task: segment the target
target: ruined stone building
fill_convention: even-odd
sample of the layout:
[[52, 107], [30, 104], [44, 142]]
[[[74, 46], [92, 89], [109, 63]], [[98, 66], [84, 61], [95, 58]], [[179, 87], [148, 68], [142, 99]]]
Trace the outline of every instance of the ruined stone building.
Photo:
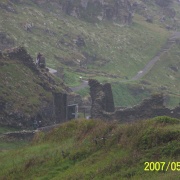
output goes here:
[[155, 94], [150, 97], [151, 98], [145, 99], [138, 105], [128, 108], [119, 109], [114, 107], [113, 94], [112, 96], [111, 84], [107, 83], [103, 85], [101, 84], [96, 80], [89, 79], [89, 83], [90, 89], [90, 94], [92, 99], [91, 116], [93, 118], [103, 119], [108, 120], [117, 120], [123, 122], [128, 122], [137, 120], [141, 120], [151, 118], [158, 116], [169, 116], [175, 118], [180, 118], [180, 106], [173, 109], [170, 109], [164, 106], [164, 98], [163, 94]]
[[111, 113], [115, 111], [114, 102], [111, 87], [112, 86], [108, 83], [107, 83], [104, 85], [100, 84], [98, 81], [90, 79], [89, 82], [90, 89], [90, 93], [92, 101], [91, 112], [91, 117], [94, 118], [100, 118], [104, 117], [106, 112], [109, 113]]

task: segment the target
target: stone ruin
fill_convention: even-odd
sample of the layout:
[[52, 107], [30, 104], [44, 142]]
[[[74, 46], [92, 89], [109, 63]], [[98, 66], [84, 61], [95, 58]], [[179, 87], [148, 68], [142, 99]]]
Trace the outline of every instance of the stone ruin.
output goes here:
[[54, 99], [53, 108], [54, 106], [55, 119], [55, 123], [61, 123], [66, 122], [67, 118], [66, 120], [67, 100], [67, 95], [66, 93], [58, 92], [59, 93], [55, 92], [53, 94]]
[[113, 97], [111, 87], [112, 86], [108, 83], [107, 83], [104, 85], [100, 84], [98, 81], [90, 79], [89, 81], [90, 91], [90, 95], [92, 100], [91, 113], [91, 117], [93, 118], [97, 118], [104, 119], [105, 114], [114, 112], [115, 110]]
[[150, 97], [151, 98], [145, 99], [139, 104], [130, 108], [115, 108], [114, 105], [113, 97], [111, 87], [112, 86], [108, 83], [104, 84], [105, 85], [100, 84], [97, 80], [94, 80], [90, 79], [89, 82], [90, 90], [90, 94], [92, 101], [91, 112], [91, 116], [92, 118], [108, 120], [117, 120], [123, 122], [131, 122], [137, 120], [141, 120], [151, 118], [153, 118], [157, 116], [167, 116], [175, 118], [180, 118], [180, 106], [173, 109], [170, 109], [164, 106], [164, 98], [163, 94], [155, 94]]
[[[22, 46], [18, 48], [11, 49], [4, 51], [5, 52], [0, 51], [0, 67], [6, 62], [7, 64], [9, 60], [13, 60], [23, 64], [29, 68], [40, 81], [39, 85], [43, 87], [45, 91], [52, 93], [52, 98], [50, 100], [43, 98], [40, 105], [37, 110], [37, 111], [32, 114], [27, 115], [20, 110], [11, 109], [12, 103], [5, 100], [3, 96], [0, 96], [0, 124], [6, 125], [26, 127], [31, 127], [35, 119], [40, 120], [43, 126], [49, 125], [55, 123], [62, 123], [67, 121], [67, 105], [76, 103], [79, 106], [87, 106], [90, 104], [83, 104], [81, 97], [76, 95], [70, 94], [69, 89], [62, 82], [61, 86], [63, 90], [62, 92], [57, 91], [55, 87], [61, 84], [56, 84], [52, 76], [45, 70], [42, 71], [37, 68], [32, 58]], [[160, 116], [164, 115], [177, 118], [180, 118], [180, 106], [173, 109], [169, 109], [163, 105], [164, 99], [162, 94], [153, 95], [150, 99], [145, 99], [142, 103], [131, 108], [115, 108], [111, 86], [109, 83], [102, 85], [98, 81], [90, 79], [89, 81], [91, 100], [92, 104], [91, 109], [91, 117], [95, 119], [118, 120], [124, 122], [137, 120], [142, 119], [152, 118], [156, 116]], [[85, 110], [82, 108], [82, 113]]]

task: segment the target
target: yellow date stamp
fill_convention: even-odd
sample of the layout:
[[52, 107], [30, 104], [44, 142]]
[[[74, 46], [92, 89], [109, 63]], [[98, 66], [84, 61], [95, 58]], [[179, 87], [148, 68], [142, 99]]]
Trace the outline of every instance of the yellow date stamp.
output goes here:
[[168, 161], [170, 162], [145, 162], [144, 165], [144, 171], [180, 171], [180, 162], [174, 162]]

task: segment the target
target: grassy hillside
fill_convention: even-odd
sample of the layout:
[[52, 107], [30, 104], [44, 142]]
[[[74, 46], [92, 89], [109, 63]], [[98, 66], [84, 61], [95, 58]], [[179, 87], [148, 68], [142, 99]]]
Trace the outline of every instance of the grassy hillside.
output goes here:
[[[3, 25], [0, 30], [1, 32], [5, 31], [8, 35], [14, 39], [16, 44], [24, 45], [34, 58], [38, 51], [44, 53], [47, 58], [47, 62], [49, 66], [54, 67], [60, 66], [63, 64], [67, 64], [73, 68], [79, 68], [79, 60], [92, 71], [95, 69], [111, 74], [116, 74], [123, 78], [126, 76], [131, 77], [136, 74], [138, 70], [142, 68], [149, 59], [151, 59], [165, 41], [167, 37], [168, 33], [157, 25], [152, 25], [145, 22], [144, 18], [139, 17], [135, 17], [132, 26], [127, 27], [119, 24], [110, 22], [88, 23], [56, 11], [49, 12], [32, 3], [27, 4], [13, 4], [13, 8], [17, 11], [17, 14], [1, 9], [1, 21]], [[85, 46], [78, 47], [75, 42], [78, 36], [81, 36], [85, 42]], [[25, 30], [25, 26], [32, 23], [33, 24], [29, 31]]]
[[[177, 169], [176, 171], [166, 170], [168, 162], [179, 162], [180, 158], [180, 130], [180, 120], [166, 117], [159, 117], [157, 118], [132, 124], [118, 124], [114, 122], [109, 123], [96, 120], [78, 120], [69, 122], [60, 126], [47, 134], [41, 132], [37, 134], [30, 146], [25, 147], [15, 151], [1, 152], [0, 157], [1, 164], [0, 165], [0, 178], [3, 179], [139, 179], [163, 179], [167, 180], [171, 179], [175, 180], [179, 178], [180, 173]], [[163, 170], [158, 172], [144, 171], [145, 166], [144, 162], [166, 162], [165, 166]]]
[[0, 129], [0, 152], [2, 152], [10, 150], [14, 150], [19, 148], [23, 146], [28, 144], [28, 142], [23, 140], [19, 141], [7, 141], [7, 138], [6, 140], [3, 138], [2, 137], [3, 134], [8, 132], [12, 132], [20, 130], [20, 128], [15, 128], [7, 126], [2, 126], [1, 124]]
[[[57, 69], [61, 68], [60, 73], [64, 74], [64, 81], [70, 86], [76, 86], [80, 84], [79, 75], [86, 79], [93, 78], [103, 81], [114, 82], [118, 83], [122, 81], [126, 81], [131, 79], [138, 72], [156, 55], [166, 41], [171, 32], [167, 31], [165, 28], [165, 24], [160, 23], [159, 20], [162, 16], [162, 8], [152, 1], [143, 1], [147, 7], [148, 14], [152, 15], [155, 20], [153, 23], [146, 22], [146, 16], [138, 10], [134, 15], [132, 24], [128, 26], [121, 24], [118, 22], [106, 21], [90, 23], [85, 21], [68, 15], [61, 11], [59, 7], [52, 4], [47, 3], [37, 5], [34, 1], [24, 1], [20, 3], [13, 1], [3, 0], [0, 4], [0, 21], [2, 25], [0, 31], [6, 34], [7, 41], [14, 42], [15, 45], [24, 45], [34, 59], [39, 51], [45, 55], [48, 66]], [[171, 83], [171, 89], [167, 93], [171, 95], [176, 92], [176, 84], [180, 84], [178, 77], [176, 81], [171, 81], [171, 79], [167, 77], [166, 84]], [[155, 84], [153, 84], [153, 80], [148, 77], [148, 81], [154, 85], [153, 89], [158, 89], [159, 85], [163, 85], [160, 77], [157, 79]], [[130, 102], [139, 102], [139, 97], [134, 96], [130, 96], [124, 104], [128, 104]], [[177, 12], [177, 19], [179, 16], [178, 12], [179, 8], [177, 1], [173, 6]], [[177, 66], [178, 58], [172, 61], [172, 66]], [[166, 73], [166, 69], [161, 69], [162, 78]], [[178, 105], [173, 99], [170, 100], [172, 106]], [[115, 99], [118, 105], [123, 103], [118, 103], [120, 97], [116, 96]], [[174, 54], [178, 53], [178, 49], [174, 49]], [[116, 87], [113, 92], [117, 91]], [[157, 72], [159, 66], [157, 66]], [[139, 86], [141, 89], [141, 84]]]
[[13, 126], [21, 126], [23, 127], [32, 126], [34, 118], [39, 114], [38, 119], [41, 119], [47, 123], [51, 121], [50, 117], [43, 115], [44, 109], [52, 106], [53, 101], [53, 97], [52, 92], [60, 92], [65, 91], [65, 87], [61, 79], [58, 79], [53, 76], [45, 69], [36, 67], [31, 57], [24, 48], [20, 47], [9, 51], [0, 52], [0, 105], [0, 124], [8, 125]]
[[17, 61], [11, 60], [13, 61], [7, 61], [5, 65], [1, 67], [1, 71], [0, 73], [1, 77], [5, 77], [6, 78], [1, 78], [0, 82], [1, 86], [0, 95], [6, 101], [10, 101], [13, 105], [12, 109], [22, 109], [28, 113], [29, 110], [33, 111], [35, 109], [33, 108], [31, 109], [27, 107], [33, 105], [33, 106], [38, 107], [40, 104], [40, 100], [41, 96], [39, 96], [39, 94], [43, 94], [42, 95], [50, 98], [51, 97], [51, 93], [50, 92], [46, 92], [43, 87], [35, 83], [34, 81], [36, 77], [32, 71], [27, 67]]
[[4, 78], [0, 79], [1, 88], [0, 89], [0, 97], [5, 101], [11, 103], [10, 107], [12, 108], [10, 109], [16, 109], [16, 111], [20, 110], [26, 113], [32, 113], [36, 108], [40, 106], [42, 99], [43, 101], [43, 97], [48, 98], [45, 100], [50, 101], [51, 101], [52, 95], [50, 91], [45, 90], [41, 84], [43, 82], [41, 78], [38, 77], [38, 74], [34, 73], [29, 67], [24, 65], [21, 60], [17, 59], [11, 59], [4, 57], [0, 59], [1, 66], [0, 67], [0, 76]]
[[114, 83], [113, 85], [112, 83], [112, 88], [113, 92], [114, 102], [116, 106], [131, 107], [131, 106], [139, 104], [142, 100], [149, 96], [153, 93], [152, 89], [149, 88], [141, 84], [133, 83]]

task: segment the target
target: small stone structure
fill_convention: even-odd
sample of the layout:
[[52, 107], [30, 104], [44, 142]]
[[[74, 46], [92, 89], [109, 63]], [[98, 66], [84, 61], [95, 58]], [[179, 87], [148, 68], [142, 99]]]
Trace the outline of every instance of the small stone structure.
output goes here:
[[21, 131], [9, 132], [8, 132], [4, 134], [3, 133], [0, 137], [1, 140], [3, 140], [7, 142], [20, 141], [24, 140], [25, 141], [30, 141], [32, 140], [34, 136], [37, 131], [31, 130], [33, 131], [28, 130], [30, 131], [26, 130]]
[[150, 97], [151, 98], [145, 99], [144, 99], [142, 103], [138, 105], [134, 106], [130, 108], [124, 108], [122, 109], [118, 108], [114, 108], [113, 96], [112, 94], [111, 85], [108, 83], [103, 85], [101, 84], [96, 80], [89, 79], [89, 83], [90, 89], [90, 94], [92, 99], [91, 116], [93, 118], [103, 119], [108, 120], [118, 120], [122, 122], [129, 122], [137, 120], [141, 120], [151, 118], [158, 116], [169, 116], [175, 118], [180, 118], [180, 106], [173, 109], [170, 109], [164, 106], [164, 98], [163, 94], [155, 94]]

